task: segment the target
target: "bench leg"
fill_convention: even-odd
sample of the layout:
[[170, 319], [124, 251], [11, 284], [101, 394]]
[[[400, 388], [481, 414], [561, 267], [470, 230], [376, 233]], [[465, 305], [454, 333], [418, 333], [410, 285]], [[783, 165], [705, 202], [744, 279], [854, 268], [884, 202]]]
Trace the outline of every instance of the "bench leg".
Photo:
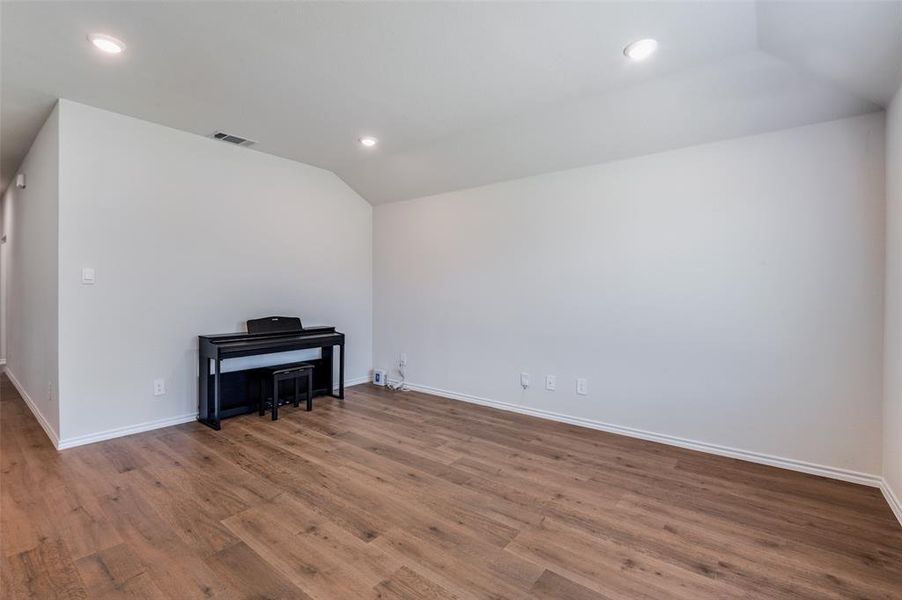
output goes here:
[[294, 394], [293, 405], [296, 409], [299, 405], [299, 377], [295, 376], [293, 380], [294, 384]]
[[306, 379], [307, 383], [306, 406], [306, 411], [311, 411], [313, 406], [312, 385], [312, 372], [307, 374]]
[[274, 421], [278, 419], [279, 390], [278, 385], [279, 382], [277, 377], [275, 375], [273, 378], [273, 386], [272, 409], [272, 420]]

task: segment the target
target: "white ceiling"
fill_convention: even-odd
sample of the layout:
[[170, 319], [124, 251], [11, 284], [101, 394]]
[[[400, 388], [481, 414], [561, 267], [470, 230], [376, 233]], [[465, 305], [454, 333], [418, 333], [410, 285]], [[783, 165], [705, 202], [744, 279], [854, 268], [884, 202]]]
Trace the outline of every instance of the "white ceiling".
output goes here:
[[[4, 189], [58, 96], [204, 135], [220, 129], [259, 141], [254, 149], [331, 169], [373, 204], [409, 198], [759, 132], [870, 112], [886, 105], [902, 81], [902, 0], [878, 2], [613, 2], [588, 3], [372, 2], [275, 3], [263, 2], [1, 2], [0, 7], [0, 186]], [[645, 63], [629, 63], [621, 53], [627, 43], [646, 36], [660, 40], [659, 53]], [[89, 32], [104, 32], [125, 40], [128, 52], [118, 57], [100, 55], [85, 39]], [[362, 135], [376, 135], [381, 144], [368, 151], [355, 142]]]

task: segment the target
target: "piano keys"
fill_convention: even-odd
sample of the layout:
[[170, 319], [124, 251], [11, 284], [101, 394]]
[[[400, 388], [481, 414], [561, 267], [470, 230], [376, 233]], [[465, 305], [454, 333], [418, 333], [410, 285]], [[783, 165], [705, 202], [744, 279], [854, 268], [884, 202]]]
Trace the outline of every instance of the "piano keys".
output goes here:
[[[344, 399], [345, 336], [333, 327], [323, 326], [303, 328], [298, 318], [268, 317], [257, 321], [248, 321], [249, 332], [198, 336], [199, 364], [198, 407], [198, 421], [216, 430], [221, 429], [221, 419], [254, 411], [256, 398], [252, 396], [249, 373], [245, 371], [223, 372], [222, 361], [228, 359], [262, 355], [308, 349], [320, 349], [320, 358], [307, 361], [314, 365], [314, 395], [329, 395], [340, 399]], [[334, 349], [338, 346], [339, 362], [338, 393], [334, 394], [333, 367]]]

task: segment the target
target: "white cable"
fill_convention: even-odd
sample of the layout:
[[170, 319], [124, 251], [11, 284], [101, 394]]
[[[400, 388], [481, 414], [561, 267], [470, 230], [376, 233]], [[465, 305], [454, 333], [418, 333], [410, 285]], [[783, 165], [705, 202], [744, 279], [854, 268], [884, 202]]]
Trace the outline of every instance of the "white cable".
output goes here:
[[405, 368], [403, 364], [399, 363], [398, 369], [397, 369], [401, 377], [399, 384], [392, 384], [388, 378], [386, 380], [386, 388], [392, 391], [408, 391], [408, 388], [406, 386], [406, 379]]

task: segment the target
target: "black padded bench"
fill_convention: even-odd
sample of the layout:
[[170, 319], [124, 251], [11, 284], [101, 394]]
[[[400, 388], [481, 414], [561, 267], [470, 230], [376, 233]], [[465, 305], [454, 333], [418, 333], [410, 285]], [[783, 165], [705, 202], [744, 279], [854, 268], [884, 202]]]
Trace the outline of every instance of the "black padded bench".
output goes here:
[[[280, 401], [280, 383], [287, 381], [292, 381], [294, 385], [293, 407], [299, 407], [300, 385], [303, 379], [306, 389], [306, 410], [311, 412], [313, 405], [313, 366], [307, 363], [294, 363], [274, 366], [262, 369], [260, 393], [258, 401], [258, 414], [262, 417], [265, 413], [267, 400], [271, 399], [272, 420], [278, 420], [278, 408]], [[268, 397], [267, 392], [268, 382], [270, 386], [271, 396]]]

